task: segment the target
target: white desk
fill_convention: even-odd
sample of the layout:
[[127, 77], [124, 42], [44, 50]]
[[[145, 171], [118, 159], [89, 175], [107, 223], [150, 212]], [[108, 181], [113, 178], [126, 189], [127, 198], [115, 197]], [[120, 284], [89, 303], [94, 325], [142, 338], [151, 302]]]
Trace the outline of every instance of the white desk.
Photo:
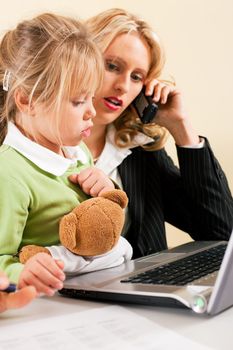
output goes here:
[[[233, 307], [214, 317], [200, 316], [195, 314], [188, 310], [142, 306], [132, 305], [125, 305], [121, 304], [121, 307], [147, 319], [169, 330], [175, 331], [176, 334], [183, 336], [201, 345], [206, 346], [212, 349], [232, 350], [233, 346]], [[0, 316], [0, 335], [3, 330], [10, 325], [35, 320], [42, 320], [53, 316], [66, 315], [96, 308], [105, 307], [110, 304], [89, 301], [70, 299], [57, 295], [51, 298], [42, 297], [36, 300], [26, 307], [22, 309], [8, 311]], [[179, 349], [178, 344], [171, 344], [173, 349]]]

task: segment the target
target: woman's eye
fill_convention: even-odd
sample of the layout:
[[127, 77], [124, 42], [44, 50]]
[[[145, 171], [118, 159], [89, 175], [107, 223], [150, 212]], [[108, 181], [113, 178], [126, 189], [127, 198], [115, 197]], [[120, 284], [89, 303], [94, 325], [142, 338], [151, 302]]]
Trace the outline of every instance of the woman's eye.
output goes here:
[[143, 81], [144, 77], [140, 74], [136, 73], [135, 73], [131, 74], [132, 81], [133, 80], [137, 82], [138, 80], [139, 82]]
[[106, 69], [110, 71], [119, 71], [119, 69], [120, 69], [118, 65], [112, 62], [108, 62], [108, 60], [105, 64]]

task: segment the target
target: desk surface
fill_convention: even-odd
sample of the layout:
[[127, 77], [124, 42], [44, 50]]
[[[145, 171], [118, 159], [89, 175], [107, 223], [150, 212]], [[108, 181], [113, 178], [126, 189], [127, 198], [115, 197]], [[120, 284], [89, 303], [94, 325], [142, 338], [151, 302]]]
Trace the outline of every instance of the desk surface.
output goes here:
[[[121, 304], [121, 307], [160, 325], [168, 330], [174, 331], [177, 335], [184, 336], [190, 340], [194, 341], [200, 345], [207, 346], [212, 349], [217, 349], [232, 350], [233, 346], [233, 332], [232, 328], [233, 320], [233, 307], [214, 317], [196, 315], [192, 311], [180, 309], [163, 308], [155, 307], [132, 305], [125, 305]], [[62, 315], [67, 315], [95, 308], [106, 307], [106, 303], [88, 301], [71, 299], [57, 295], [50, 298], [45, 297], [37, 299], [23, 309], [13, 310], [8, 311], [0, 315], [0, 324], [3, 331], [2, 326], [6, 326], [22, 322], [26, 322], [34, 320], [42, 320], [45, 318]]]

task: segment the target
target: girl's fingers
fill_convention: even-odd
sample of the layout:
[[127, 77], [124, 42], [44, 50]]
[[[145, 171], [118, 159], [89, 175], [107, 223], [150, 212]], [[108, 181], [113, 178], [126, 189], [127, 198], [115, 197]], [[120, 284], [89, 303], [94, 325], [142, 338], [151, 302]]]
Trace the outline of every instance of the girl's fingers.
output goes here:
[[112, 187], [108, 187], [105, 186], [98, 192], [98, 196], [100, 196], [105, 192], [113, 190], [112, 189]]
[[82, 184], [81, 186], [83, 191], [87, 194], [90, 194], [90, 192], [92, 188], [97, 182], [98, 180], [96, 176], [92, 175], [90, 175]]
[[[37, 292], [46, 294], [48, 296], [53, 296], [56, 290], [48, 285], [44, 284], [43, 281], [42, 281], [30, 271], [28, 271], [26, 276], [23, 277], [24, 283], [22, 284], [27, 285], [34, 286]], [[24, 288], [26, 288], [25, 286]]]
[[54, 260], [58, 267], [63, 270], [64, 268], [64, 262], [61, 260]]
[[22, 275], [20, 279], [19, 287], [21, 288], [27, 285], [32, 285], [36, 287], [37, 292], [44, 293], [49, 296], [53, 295], [55, 291], [63, 287], [63, 282], [65, 278], [65, 274], [62, 270], [64, 265], [61, 261], [57, 263], [50, 255], [43, 253], [38, 253], [33, 257], [28, 260], [23, 271], [22, 270]]
[[43, 253], [39, 253], [35, 255], [36, 259], [36, 260], [38, 263], [40, 265], [51, 274], [56, 278], [63, 281], [65, 279], [65, 275], [61, 268], [50, 255]]
[[93, 167], [89, 167], [89, 168], [82, 170], [79, 174], [75, 175], [77, 176], [77, 180], [80, 185], [82, 185], [85, 181], [89, 179], [90, 175], [91, 177], [93, 172]]
[[73, 174], [69, 176], [69, 180], [73, 183], [78, 184], [78, 174]]
[[71, 175], [69, 178], [72, 182], [79, 183], [82, 189], [86, 194], [90, 194], [93, 197], [98, 196], [100, 191], [104, 190], [105, 186], [108, 190], [114, 189], [114, 186], [111, 181], [101, 170], [96, 168], [91, 167], [87, 169], [85, 169], [78, 174]]
[[101, 178], [93, 184], [90, 190], [90, 194], [92, 197], [96, 197], [101, 195], [101, 193], [108, 191], [110, 191], [114, 189], [115, 187], [113, 183], [110, 179], [102, 178]]
[[73, 183], [77, 184], [82, 185], [82, 184], [92, 173], [92, 169], [94, 168], [90, 167], [89, 168], [82, 170], [80, 173], [76, 173], [69, 176], [69, 180]]
[[[33, 278], [35, 278], [39, 280], [44, 286], [48, 286], [53, 288], [54, 289], [60, 289], [64, 286], [63, 285], [62, 281], [53, 275], [50, 271], [50, 270], [45, 267], [38, 264], [37, 268], [34, 271], [34, 269], [30, 272], [33, 274]], [[33, 283], [29, 283], [27, 284], [34, 285]], [[28, 282], [31, 282], [29, 279]]]
[[[104, 181], [98, 180], [100, 181], [98, 181], [91, 187], [90, 192], [91, 196], [93, 197], [97, 197], [101, 192], [101, 190], [102, 192], [105, 187], [106, 189], [106, 185]], [[110, 190], [108, 186], [107, 188]]]

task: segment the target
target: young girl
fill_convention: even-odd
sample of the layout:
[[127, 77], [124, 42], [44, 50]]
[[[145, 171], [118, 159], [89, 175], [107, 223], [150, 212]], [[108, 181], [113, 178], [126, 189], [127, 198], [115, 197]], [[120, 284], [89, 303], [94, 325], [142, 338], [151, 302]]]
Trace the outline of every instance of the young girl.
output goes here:
[[59, 243], [58, 231], [59, 219], [87, 197], [78, 185], [71, 184], [67, 176], [81, 171], [79, 180], [82, 187], [88, 195], [97, 196], [103, 191], [115, 188], [112, 181], [99, 170], [93, 168], [91, 156], [81, 139], [89, 136], [95, 111], [92, 104], [93, 94], [102, 80], [103, 69], [102, 64], [102, 56], [86, 31], [84, 26], [75, 20], [51, 14], [42, 14], [35, 18], [21, 23], [13, 30], [6, 33], [1, 42], [0, 49], [0, 140], [2, 144], [0, 148], [0, 199], [0, 224], [1, 228], [0, 243], [0, 268], [7, 274], [10, 281], [18, 283], [19, 289], [32, 284], [40, 292], [51, 295], [63, 286], [64, 274], [62, 261], [52, 259], [49, 255], [41, 253], [30, 259], [24, 266], [18, 262], [17, 254], [23, 245], [34, 244], [49, 246]]

